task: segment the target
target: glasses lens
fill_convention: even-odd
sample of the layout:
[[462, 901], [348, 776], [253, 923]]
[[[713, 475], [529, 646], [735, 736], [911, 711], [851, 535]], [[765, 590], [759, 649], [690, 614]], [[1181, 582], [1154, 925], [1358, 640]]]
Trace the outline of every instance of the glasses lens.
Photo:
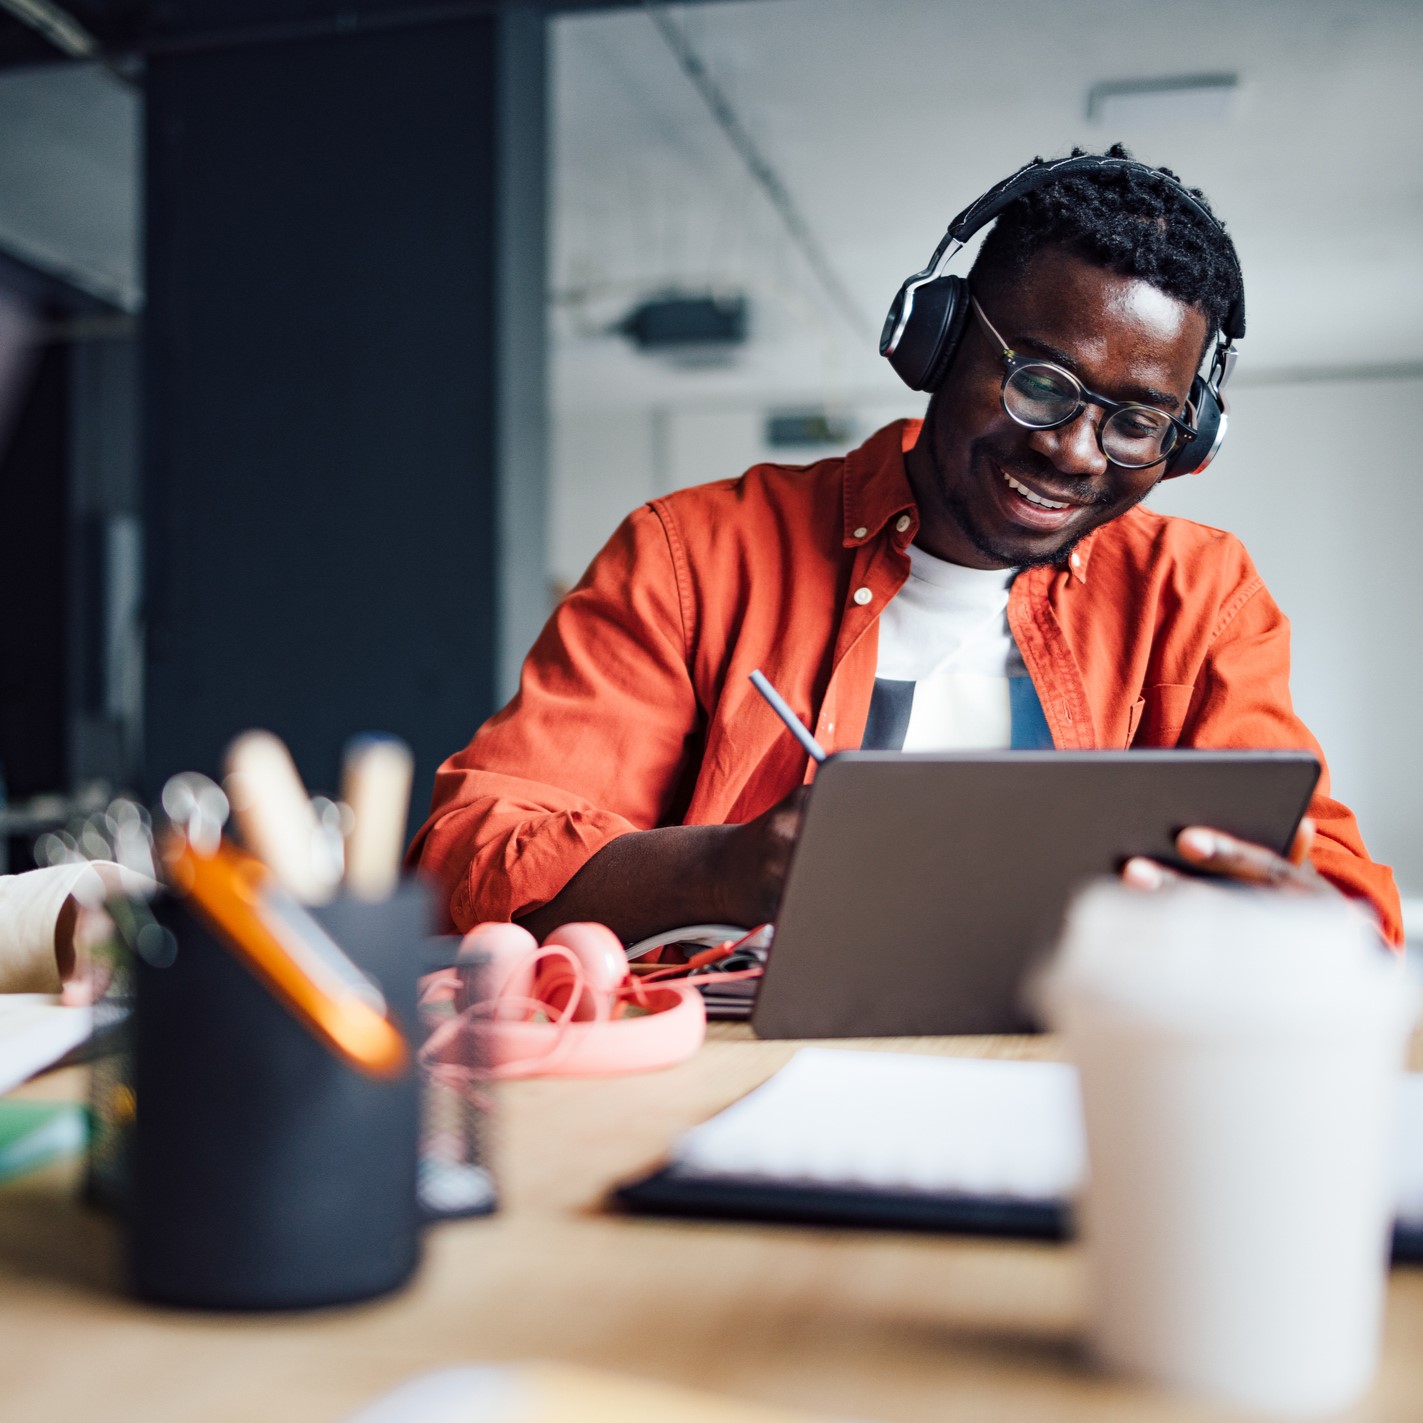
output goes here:
[[1029, 427], [1048, 428], [1064, 423], [1075, 414], [1080, 405], [1081, 391], [1068, 374], [1052, 366], [1041, 364], [1027, 364], [1019, 367], [1011, 373], [1004, 387], [1003, 396], [1005, 408], [1014, 419]]
[[1113, 412], [1101, 427], [1101, 444], [1104, 452], [1113, 462], [1126, 467], [1145, 467], [1158, 462], [1170, 453], [1177, 441], [1179, 431], [1162, 412], [1145, 406], [1130, 406]]

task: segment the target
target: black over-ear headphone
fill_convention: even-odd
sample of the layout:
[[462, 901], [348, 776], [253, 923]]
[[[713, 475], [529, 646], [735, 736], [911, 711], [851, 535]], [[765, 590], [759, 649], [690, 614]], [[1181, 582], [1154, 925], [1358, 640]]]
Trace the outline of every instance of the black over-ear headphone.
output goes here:
[[[951, 257], [975, 234], [1017, 198], [1073, 173], [1132, 168], [1170, 185], [1193, 211], [1220, 231], [1240, 277], [1238, 257], [1221, 224], [1183, 186], [1160, 171], [1132, 160], [1098, 154], [1029, 163], [982, 195], [954, 218], [926, 268], [906, 279], [891, 304], [880, 339], [880, 352], [910, 388], [930, 392], [941, 383], [971, 312], [966, 279], [944, 274]], [[1229, 414], [1222, 391], [1233, 369], [1245, 331], [1243, 281], [1239, 295], [1227, 313], [1207, 377], [1196, 376], [1188, 398], [1187, 422], [1197, 429], [1197, 436], [1171, 453], [1163, 470], [1163, 478], [1202, 472], [1214, 458], [1225, 437]]]

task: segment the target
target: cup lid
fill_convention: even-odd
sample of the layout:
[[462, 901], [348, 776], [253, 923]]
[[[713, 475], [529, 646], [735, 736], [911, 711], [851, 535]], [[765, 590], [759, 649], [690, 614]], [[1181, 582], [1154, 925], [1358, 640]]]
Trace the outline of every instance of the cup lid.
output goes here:
[[1045, 1020], [1060, 1029], [1068, 1016], [1088, 1009], [1149, 1028], [1213, 1034], [1341, 1030], [1369, 1026], [1381, 1032], [1405, 1034], [1417, 1016], [1419, 993], [1364, 912], [1346, 899], [1188, 880], [1148, 893], [1109, 879], [1091, 883], [1071, 902], [1056, 953], [1033, 990]]

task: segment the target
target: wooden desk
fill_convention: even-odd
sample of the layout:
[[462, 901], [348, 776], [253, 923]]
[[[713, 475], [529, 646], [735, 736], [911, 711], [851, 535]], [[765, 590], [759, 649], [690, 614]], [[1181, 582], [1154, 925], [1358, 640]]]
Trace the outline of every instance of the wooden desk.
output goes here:
[[[599, 1209], [607, 1185], [656, 1162], [673, 1133], [732, 1101], [784, 1063], [796, 1045], [755, 1042], [744, 1028], [721, 1026], [694, 1060], [669, 1072], [625, 1079], [512, 1083], [501, 1090], [503, 1213], [489, 1220], [440, 1225], [429, 1233], [425, 1265], [411, 1288], [388, 1301], [314, 1315], [237, 1317], [183, 1314], [139, 1306], [117, 1294], [117, 1241], [110, 1225], [74, 1202], [75, 1167], [54, 1168], [0, 1190], [0, 1414], [10, 1423], [137, 1423], [328, 1423], [418, 1370], [446, 1364], [543, 1358], [599, 1366], [842, 1417], [891, 1420], [1186, 1420], [1218, 1416], [1184, 1402], [1092, 1374], [1078, 1359], [1083, 1264], [1075, 1247], [945, 1237], [674, 1222], [615, 1217]], [[1351, 1419], [1412, 1421], [1423, 1415], [1423, 1270], [1396, 1270], [1391, 1283], [1385, 1363], [1375, 1393]], [[875, 1046], [987, 1056], [1040, 1056], [1043, 1041], [1000, 1038], [897, 1042]], [[42, 1084], [44, 1095], [78, 1095], [83, 1079], [71, 1072]]]

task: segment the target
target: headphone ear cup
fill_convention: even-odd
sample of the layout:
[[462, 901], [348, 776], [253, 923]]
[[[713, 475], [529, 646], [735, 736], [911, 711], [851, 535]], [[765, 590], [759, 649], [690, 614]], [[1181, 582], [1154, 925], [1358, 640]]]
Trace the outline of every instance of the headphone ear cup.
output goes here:
[[[970, 307], [966, 280], [958, 276], [944, 276], [917, 288], [913, 293], [910, 314], [895, 350], [887, 357], [898, 375], [912, 389], [931, 392], [941, 382], [963, 333]], [[909, 299], [902, 294], [899, 300]]]
[[535, 965], [533, 960], [539, 946], [533, 935], [519, 925], [503, 922], [486, 922], [475, 926], [462, 940], [456, 959], [487, 958], [486, 977], [482, 981], [477, 975], [463, 974], [454, 1000], [456, 1008], [462, 1011], [474, 1003], [491, 997], [527, 999], [533, 992]]
[[1217, 390], [1204, 378], [1197, 376], [1192, 385], [1188, 400], [1188, 420], [1197, 430], [1196, 436], [1172, 452], [1166, 462], [1162, 478], [1170, 478], [1202, 472], [1212, 461], [1224, 440], [1228, 419], [1224, 404]]
[[942, 329], [938, 342], [933, 363], [927, 373], [923, 390], [936, 391], [944, 380], [949, 366], [962, 340], [971, 310], [967, 280], [955, 276], [940, 280], [953, 285], [953, 290], [946, 296]]
[[[597, 922], [576, 922], [559, 926], [544, 939], [542, 948], [559, 947], [570, 951], [577, 961], [583, 976], [583, 988], [570, 1016], [576, 1021], [609, 1017], [615, 991], [628, 975], [627, 957], [622, 943], [610, 929]], [[561, 1009], [568, 1000], [568, 986], [560, 981], [567, 977], [568, 965], [554, 955], [541, 960], [536, 985], [540, 996], [555, 1009]]]

